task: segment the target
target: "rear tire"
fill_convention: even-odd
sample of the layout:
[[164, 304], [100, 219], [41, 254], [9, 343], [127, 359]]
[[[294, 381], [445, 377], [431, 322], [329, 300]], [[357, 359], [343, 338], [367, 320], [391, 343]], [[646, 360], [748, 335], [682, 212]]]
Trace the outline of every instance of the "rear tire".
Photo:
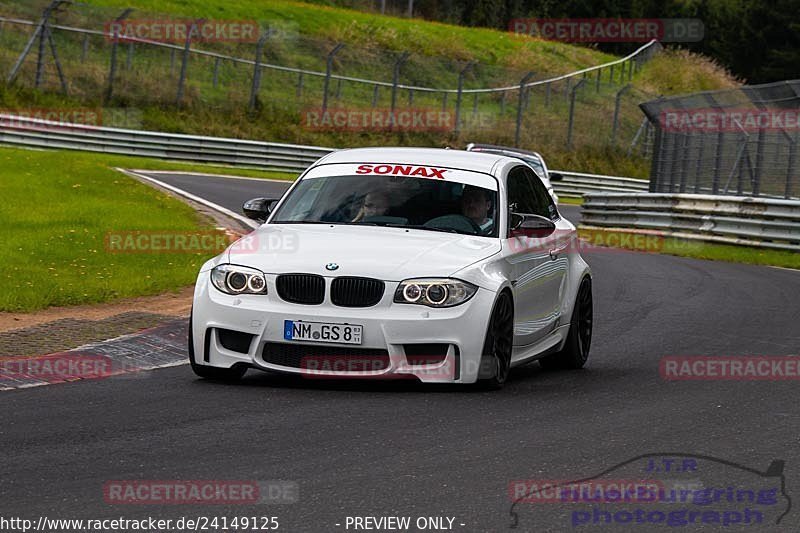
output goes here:
[[513, 339], [513, 303], [509, 294], [505, 292], [500, 294], [494, 306], [489, 323], [482, 352], [480, 373], [477, 384], [479, 388], [487, 390], [498, 390], [504, 386], [509, 373]]
[[188, 337], [188, 350], [190, 366], [195, 374], [201, 378], [220, 381], [237, 381], [246, 373], [247, 367], [234, 365], [232, 368], [220, 368], [198, 364], [195, 360], [195, 355], [193, 339], [193, 310], [190, 314]]
[[567, 339], [562, 350], [539, 360], [541, 367], [547, 370], [574, 369], [579, 369], [584, 366], [588, 358], [591, 342], [593, 322], [593, 305], [591, 279], [587, 276], [581, 282], [573, 311]]

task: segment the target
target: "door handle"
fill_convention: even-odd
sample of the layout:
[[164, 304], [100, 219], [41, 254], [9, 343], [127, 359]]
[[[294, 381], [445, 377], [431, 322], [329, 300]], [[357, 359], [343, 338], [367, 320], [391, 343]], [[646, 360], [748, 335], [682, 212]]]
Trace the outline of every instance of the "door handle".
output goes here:
[[552, 260], [556, 260], [561, 253], [562, 253], [567, 249], [569, 245], [568, 244], [561, 247], [552, 249], [549, 251], [549, 255], [551, 259]]

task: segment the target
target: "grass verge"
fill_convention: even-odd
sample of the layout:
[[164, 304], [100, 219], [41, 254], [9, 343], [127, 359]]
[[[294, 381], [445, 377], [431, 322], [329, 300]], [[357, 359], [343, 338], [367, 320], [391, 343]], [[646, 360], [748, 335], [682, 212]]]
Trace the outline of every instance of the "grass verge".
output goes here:
[[579, 227], [578, 231], [580, 239], [591, 246], [600, 246], [671, 255], [699, 259], [800, 269], [800, 254], [791, 251], [766, 249], [748, 246], [711, 243], [688, 239], [665, 237], [652, 233], [611, 229], [602, 229]]
[[[209, 172], [242, 175], [241, 169], [182, 164], [139, 158], [71, 151], [43, 151], [0, 147], [0, 180], [3, 184], [4, 200], [0, 206], [0, 219], [4, 220], [3, 245], [0, 249], [0, 270], [4, 289], [0, 294], [0, 311], [32, 311], [49, 307], [105, 302], [126, 297], [152, 295], [174, 290], [193, 283], [200, 264], [219, 252], [214, 250], [178, 253], [112, 253], [106, 246], [106, 235], [133, 231], [191, 235], [214, 228], [186, 204], [115, 171], [111, 167]], [[244, 173], [258, 177], [287, 178], [282, 174], [250, 171]]]

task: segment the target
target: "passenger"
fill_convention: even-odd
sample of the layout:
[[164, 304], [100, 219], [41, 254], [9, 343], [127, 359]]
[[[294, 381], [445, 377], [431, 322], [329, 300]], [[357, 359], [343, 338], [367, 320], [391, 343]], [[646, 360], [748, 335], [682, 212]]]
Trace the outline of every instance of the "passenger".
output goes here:
[[487, 233], [491, 231], [493, 224], [493, 219], [488, 216], [492, 207], [491, 195], [489, 190], [474, 186], [468, 185], [464, 187], [461, 198], [461, 206], [462, 214], [472, 220], [476, 225], [480, 227], [482, 233]]
[[352, 222], [357, 222], [362, 221], [366, 218], [384, 215], [388, 212], [390, 205], [389, 197], [388, 194], [382, 191], [373, 191], [366, 194], [363, 201], [362, 207], [353, 219]]

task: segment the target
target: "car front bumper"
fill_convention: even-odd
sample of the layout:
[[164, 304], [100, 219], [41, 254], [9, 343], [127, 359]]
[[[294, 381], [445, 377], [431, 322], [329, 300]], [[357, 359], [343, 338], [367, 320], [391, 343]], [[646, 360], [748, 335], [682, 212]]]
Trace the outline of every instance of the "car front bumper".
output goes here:
[[[208, 271], [198, 277], [193, 304], [192, 336], [196, 363], [222, 368], [240, 364], [264, 370], [297, 374], [310, 378], [390, 378], [413, 377], [428, 383], [472, 383], [476, 381], [489, 318], [495, 298], [494, 292], [480, 288], [470, 300], [455, 307], [437, 309], [419, 305], [392, 303], [397, 282], [387, 282], [382, 300], [375, 306], [363, 308], [336, 307], [327, 299], [320, 305], [293, 304], [280, 299], [275, 288], [275, 275], [267, 276], [268, 293], [264, 295], [230, 295], [222, 293], [210, 284]], [[290, 341], [284, 338], [285, 320], [362, 325], [362, 345]], [[429, 347], [420, 345], [437, 345], [436, 357], [418, 359], [418, 354]], [[417, 353], [416, 357], [406, 351]]]

